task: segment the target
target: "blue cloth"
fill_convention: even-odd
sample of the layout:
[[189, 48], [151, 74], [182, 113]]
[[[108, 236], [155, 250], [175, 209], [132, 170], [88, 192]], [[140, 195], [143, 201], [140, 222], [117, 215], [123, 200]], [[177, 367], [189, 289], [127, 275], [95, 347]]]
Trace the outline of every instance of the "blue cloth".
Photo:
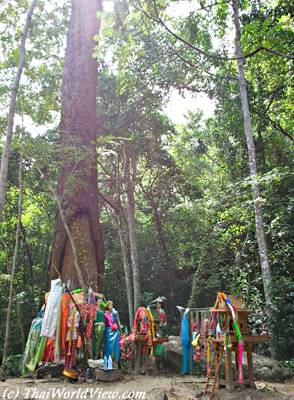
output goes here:
[[182, 345], [182, 350], [183, 348], [182, 355], [183, 353], [182, 362], [182, 368], [181, 372], [184, 373], [189, 373], [190, 371], [190, 367], [191, 347], [189, 333], [189, 309], [186, 309], [182, 317], [181, 329]]
[[[108, 360], [109, 355], [112, 356], [114, 355], [116, 362], [119, 363], [120, 357], [120, 347], [119, 343], [120, 337], [120, 329], [114, 330], [109, 326], [105, 326], [104, 347], [104, 354], [107, 358]], [[117, 324], [117, 315], [116, 311], [113, 311], [113, 322]]]

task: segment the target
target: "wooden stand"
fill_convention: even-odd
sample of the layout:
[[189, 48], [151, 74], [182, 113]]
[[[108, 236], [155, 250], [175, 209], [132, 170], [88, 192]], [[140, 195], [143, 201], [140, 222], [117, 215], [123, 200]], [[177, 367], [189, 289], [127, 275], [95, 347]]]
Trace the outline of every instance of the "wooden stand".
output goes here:
[[[206, 332], [201, 337], [201, 342], [207, 350], [210, 345], [214, 348], [213, 362], [208, 365], [207, 372], [207, 379], [205, 389], [205, 393], [211, 400], [220, 386], [224, 387], [231, 392], [237, 387], [241, 387], [248, 386], [255, 389], [252, 357], [253, 347], [255, 343], [263, 343], [269, 340], [267, 335], [261, 336], [251, 335], [249, 330], [248, 321], [249, 311], [245, 309], [240, 299], [229, 296], [230, 302], [234, 307], [235, 315], [233, 320], [230, 309], [220, 300], [218, 295], [214, 308], [210, 309], [211, 316], [210, 319], [210, 326]], [[247, 356], [247, 378], [244, 382], [239, 382], [238, 345], [238, 339], [235, 330], [236, 321], [237, 321], [243, 342], [243, 350]], [[219, 375], [223, 353], [225, 356], [225, 379], [221, 381]], [[216, 323], [221, 326], [216, 334]], [[232, 356], [235, 353], [235, 369]]]
[[[225, 356], [225, 380], [221, 380], [221, 386], [223, 386], [230, 391], [231, 391], [235, 388], [240, 386], [237, 377], [238, 373], [237, 369], [239, 364], [236, 362], [236, 369], [234, 375], [233, 361], [232, 356], [235, 352], [236, 361], [238, 357], [238, 343], [235, 337], [232, 341], [232, 347], [225, 350], [225, 341], [224, 337], [217, 339], [207, 339], [207, 346], [209, 343], [213, 344], [215, 351], [220, 352], [224, 352]], [[243, 336], [244, 346], [244, 350], [247, 354], [247, 373], [248, 377], [245, 381], [244, 385], [255, 388], [253, 369], [252, 355], [253, 351], [253, 347], [255, 343], [264, 343], [268, 341], [268, 335], [262, 336]], [[218, 385], [215, 387], [218, 388]]]

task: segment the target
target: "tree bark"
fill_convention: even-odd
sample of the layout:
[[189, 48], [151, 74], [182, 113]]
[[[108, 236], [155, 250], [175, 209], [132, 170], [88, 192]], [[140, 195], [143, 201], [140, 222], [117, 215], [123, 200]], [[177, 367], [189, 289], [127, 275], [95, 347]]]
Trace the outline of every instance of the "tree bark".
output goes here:
[[127, 299], [128, 303], [129, 325], [132, 330], [133, 325], [134, 313], [133, 291], [132, 280], [131, 281], [132, 274], [131, 267], [129, 262], [128, 251], [128, 236], [127, 225], [125, 219], [124, 211], [123, 206], [121, 203], [121, 195], [120, 172], [120, 158], [118, 152], [117, 156], [116, 179], [116, 189], [117, 207], [114, 211], [116, 215], [118, 228], [118, 232], [120, 243], [125, 280], [126, 285]]
[[131, 270], [128, 255], [128, 251], [126, 225], [124, 221], [124, 217], [122, 215], [122, 211], [118, 211], [117, 216], [118, 232], [120, 243], [124, 272], [126, 285], [127, 299], [128, 303], [129, 323], [130, 328], [132, 329], [134, 317], [133, 291], [131, 276]]
[[4, 249], [5, 255], [5, 260], [3, 273], [6, 274], [8, 274], [9, 264], [9, 252], [8, 247], [4, 240], [0, 239], [0, 241]]
[[[130, 152], [128, 144], [125, 144], [124, 147], [125, 171], [125, 181], [127, 196], [127, 216], [129, 236], [130, 248], [132, 265], [133, 275], [134, 304], [134, 314], [139, 307], [140, 307], [141, 303], [141, 291], [140, 270], [138, 253], [136, 232], [135, 211], [134, 179], [131, 178], [131, 159]], [[134, 160], [132, 163], [134, 173]]]
[[271, 279], [271, 270], [269, 261], [267, 244], [264, 227], [263, 216], [257, 173], [256, 157], [256, 153], [253, 136], [253, 131], [249, 107], [247, 89], [245, 78], [244, 65], [244, 61], [241, 44], [241, 30], [240, 26], [238, 5], [237, 0], [232, 0], [234, 14], [235, 36], [236, 53], [238, 69], [238, 77], [244, 124], [247, 145], [249, 162], [249, 166], [253, 198], [255, 218], [256, 234], [258, 245], [262, 276], [266, 308], [269, 319], [269, 332], [271, 339], [271, 347], [272, 353], [274, 348], [272, 344], [271, 321], [272, 321], [270, 285]]
[[[58, 185], [58, 197], [61, 202], [57, 215], [51, 262], [51, 278], [56, 277], [55, 267], [61, 272], [64, 279], [71, 289], [78, 287], [82, 282], [96, 290], [102, 291], [103, 285], [104, 261], [103, 245], [99, 217], [97, 178], [96, 141], [97, 129], [96, 99], [97, 89], [97, 63], [93, 56], [93, 49], [96, 45], [93, 36], [99, 32], [100, 26], [96, 13], [102, 9], [101, 0], [73, 0], [71, 16], [68, 35], [63, 77], [62, 96], [62, 110], [60, 140], [63, 150], [61, 158], [61, 167]], [[74, 265], [78, 265], [81, 269], [82, 279], [79, 275]], [[64, 216], [60, 211], [64, 209]]]
[[2, 364], [5, 364], [6, 359], [8, 355], [9, 346], [10, 332], [11, 314], [13, 302], [14, 282], [16, 271], [16, 267], [19, 241], [22, 210], [22, 157], [20, 154], [19, 169], [19, 185], [18, 208], [18, 214], [16, 230], [14, 251], [10, 281], [9, 293], [7, 313], [6, 322], [5, 336], [3, 350], [3, 355]]
[[[22, 223], [22, 221], [20, 227], [21, 230], [24, 247], [24, 249], [28, 259], [29, 272], [29, 276], [30, 282], [33, 282], [33, 267], [34, 263], [31, 251], [30, 246], [27, 241], [26, 236], [26, 231]], [[26, 275], [25, 272], [25, 267], [24, 270], [24, 275]]]
[[33, 0], [29, 9], [27, 13], [26, 19], [23, 31], [21, 37], [21, 41], [19, 51], [19, 61], [17, 70], [14, 82], [11, 91], [10, 103], [8, 117], [6, 136], [4, 147], [1, 160], [0, 175], [0, 219], [1, 221], [4, 206], [5, 202], [7, 181], [8, 167], [11, 149], [12, 140], [13, 136], [14, 124], [14, 120], [16, 107], [16, 103], [19, 86], [25, 62], [26, 48], [26, 42], [32, 17], [36, 3], [36, 0]]
[[157, 236], [159, 246], [161, 262], [162, 262], [164, 270], [166, 277], [166, 284], [170, 298], [173, 300], [175, 296], [174, 290], [173, 279], [172, 266], [172, 262], [168, 253], [168, 249], [167, 248], [162, 225], [157, 205], [152, 197], [151, 193], [149, 197], [152, 210], [153, 221]]
[[16, 308], [17, 317], [18, 321], [21, 335], [22, 348], [22, 352], [23, 352], [25, 348], [26, 340], [22, 318], [20, 307], [19, 301], [18, 303], [17, 301]]

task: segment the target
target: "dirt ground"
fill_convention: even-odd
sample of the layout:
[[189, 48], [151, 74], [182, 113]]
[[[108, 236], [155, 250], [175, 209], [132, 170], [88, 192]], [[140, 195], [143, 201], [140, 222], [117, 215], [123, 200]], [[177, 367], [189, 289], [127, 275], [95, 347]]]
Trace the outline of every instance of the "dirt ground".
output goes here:
[[[43, 399], [47, 400], [56, 399], [105, 399], [115, 399], [119, 400], [123, 399], [166, 400], [188, 400], [196, 398], [196, 393], [199, 394], [204, 390], [205, 380], [201, 378], [187, 376], [173, 375], [165, 376], [148, 376], [126, 377], [122, 382], [108, 383], [71, 383], [58, 379], [47, 380], [19, 379], [9, 379], [4, 382], [0, 382], [0, 399], [11, 400], [22, 400]], [[294, 380], [283, 384], [256, 382], [257, 390], [247, 389], [230, 393], [223, 390], [219, 391], [217, 399], [228, 400], [279, 400], [294, 399]]]

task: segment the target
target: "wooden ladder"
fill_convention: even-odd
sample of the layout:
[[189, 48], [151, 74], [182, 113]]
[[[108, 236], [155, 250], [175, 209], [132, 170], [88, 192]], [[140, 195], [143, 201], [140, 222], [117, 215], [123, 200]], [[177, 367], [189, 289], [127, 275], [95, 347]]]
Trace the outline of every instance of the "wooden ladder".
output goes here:
[[[214, 351], [213, 359], [211, 367], [208, 371], [207, 376], [204, 394], [211, 399], [212, 399], [218, 389], [219, 378], [219, 374], [222, 357], [224, 350], [223, 346], [216, 345]], [[213, 379], [213, 382], [210, 381]]]

